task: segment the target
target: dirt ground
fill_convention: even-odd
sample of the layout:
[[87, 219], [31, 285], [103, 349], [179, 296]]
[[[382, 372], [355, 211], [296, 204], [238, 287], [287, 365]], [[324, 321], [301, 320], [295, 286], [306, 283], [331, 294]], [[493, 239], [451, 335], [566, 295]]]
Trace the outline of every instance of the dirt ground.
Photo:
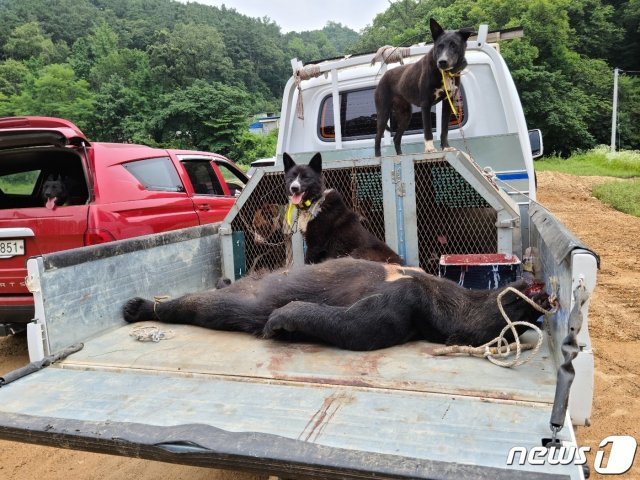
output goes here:
[[[558, 173], [540, 172], [538, 176], [539, 187], [538, 200], [549, 208], [579, 237], [590, 247], [601, 255], [601, 268], [590, 308], [590, 330], [596, 360], [594, 408], [591, 427], [578, 429], [578, 443], [592, 448], [588, 464], [593, 465], [594, 452], [598, 449], [599, 442], [609, 435], [630, 435], [640, 441], [640, 219], [616, 211], [602, 204], [590, 194], [592, 185], [609, 179], [598, 177], [578, 177]], [[30, 480], [38, 478], [49, 480], [65, 480], [72, 477], [79, 480], [135, 478], [139, 480], [187, 479], [230, 480], [265, 479], [266, 475], [261, 476], [168, 464], [157, 462], [0, 441], [0, 477], [9, 480]], [[5, 372], [23, 365], [28, 361], [25, 337], [0, 338], [0, 372]], [[640, 453], [632, 470], [625, 475], [612, 478], [640, 478]], [[604, 478], [593, 473], [591, 478]]]

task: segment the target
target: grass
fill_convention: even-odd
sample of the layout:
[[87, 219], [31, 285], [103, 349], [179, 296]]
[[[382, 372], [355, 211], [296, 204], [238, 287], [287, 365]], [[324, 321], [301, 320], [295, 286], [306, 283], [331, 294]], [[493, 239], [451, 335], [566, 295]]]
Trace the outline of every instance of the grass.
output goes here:
[[592, 150], [575, 154], [567, 159], [556, 157], [538, 160], [535, 164], [535, 170], [540, 171], [554, 171], [582, 176], [604, 176], [631, 179], [625, 182], [615, 181], [607, 182], [597, 185], [593, 189], [593, 195], [604, 203], [618, 210], [628, 214], [640, 217], [640, 151], [624, 151], [611, 153], [607, 146], [601, 146]]
[[7, 194], [24, 195], [30, 195], [33, 190], [33, 183], [11, 182], [5, 181], [2, 179], [0, 179], [0, 189], [3, 193]]
[[640, 177], [640, 151], [625, 151], [610, 153], [609, 147], [601, 146], [592, 150], [575, 154], [567, 159], [556, 157], [552, 157], [539, 160], [535, 162], [535, 169], [539, 171], [554, 171], [583, 176], [609, 176], [621, 178], [625, 178]]
[[594, 186], [593, 191], [594, 196], [604, 203], [618, 210], [628, 214], [640, 217], [640, 179], [634, 179], [629, 182], [608, 182]]

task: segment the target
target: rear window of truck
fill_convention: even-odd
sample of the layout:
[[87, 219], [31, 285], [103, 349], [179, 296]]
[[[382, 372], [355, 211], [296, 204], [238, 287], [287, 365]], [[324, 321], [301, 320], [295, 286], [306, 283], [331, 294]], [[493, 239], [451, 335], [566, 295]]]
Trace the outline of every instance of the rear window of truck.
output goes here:
[[[376, 112], [374, 100], [375, 87], [342, 92], [339, 94], [342, 140], [354, 140], [370, 138], [374, 137], [376, 132]], [[330, 93], [322, 100], [320, 110], [318, 122], [318, 137], [324, 141], [335, 141], [335, 122], [333, 112], [333, 98]], [[422, 132], [422, 123], [420, 107], [413, 106], [413, 115], [406, 134], [416, 134]], [[460, 124], [464, 124], [466, 117], [466, 105], [462, 86], [458, 91], [454, 104], [461, 114]], [[449, 125], [450, 131], [458, 127], [458, 121], [452, 113]], [[431, 110], [432, 122], [435, 131], [436, 120], [435, 106]], [[395, 133], [396, 125], [395, 116], [391, 115], [391, 130]]]

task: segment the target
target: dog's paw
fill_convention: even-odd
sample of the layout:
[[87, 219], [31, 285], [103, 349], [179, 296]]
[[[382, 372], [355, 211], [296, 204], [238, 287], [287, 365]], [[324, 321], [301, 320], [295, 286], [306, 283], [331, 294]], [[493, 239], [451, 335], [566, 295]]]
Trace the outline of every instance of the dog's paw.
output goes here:
[[433, 153], [437, 152], [437, 150], [434, 145], [432, 140], [425, 140], [425, 153]]
[[139, 297], [135, 297], [127, 301], [124, 305], [122, 311], [124, 319], [129, 323], [133, 323], [146, 320], [154, 320], [153, 306], [153, 302]]

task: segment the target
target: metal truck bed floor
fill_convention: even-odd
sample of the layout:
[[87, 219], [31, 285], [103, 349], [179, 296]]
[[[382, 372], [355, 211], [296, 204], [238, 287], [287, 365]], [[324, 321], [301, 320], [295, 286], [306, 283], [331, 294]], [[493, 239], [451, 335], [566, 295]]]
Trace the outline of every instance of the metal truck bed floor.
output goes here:
[[[259, 469], [290, 473], [294, 479], [306, 474], [320, 478], [362, 478], [360, 468], [379, 473], [377, 478], [477, 478], [490, 472], [490, 478], [521, 478], [522, 473], [506, 469], [506, 457], [512, 446], [535, 447], [549, 434], [548, 421], [554, 391], [555, 373], [546, 343], [535, 360], [514, 370], [497, 367], [482, 359], [430, 356], [434, 344], [419, 342], [375, 352], [349, 352], [312, 344], [290, 344], [256, 339], [246, 334], [211, 331], [190, 326], [158, 325], [162, 330], [173, 330], [173, 337], [158, 343], [140, 342], [129, 336], [133, 326], [125, 325], [86, 342], [84, 349], [60, 363], [2, 388], [0, 434], [11, 437], [11, 421], [24, 421], [23, 414], [39, 412], [43, 424], [32, 427], [40, 435], [57, 435], [60, 439], [73, 432], [68, 444], [74, 448], [77, 436], [89, 439], [81, 447], [99, 450], [100, 441], [119, 442], [122, 453], [131, 455], [131, 445], [137, 445], [134, 454], [169, 461], [250, 469], [255, 456], [262, 458]], [[575, 475], [576, 467], [548, 466], [535, 467], [534, 478], [570, 478], [555, 475]], [[108, 430], [115, 425], [129, 425], [114, 437]], [[195, 457], [172, 458], [178, 451]], [[153, 446], [151, 453], [139, 445]]]

